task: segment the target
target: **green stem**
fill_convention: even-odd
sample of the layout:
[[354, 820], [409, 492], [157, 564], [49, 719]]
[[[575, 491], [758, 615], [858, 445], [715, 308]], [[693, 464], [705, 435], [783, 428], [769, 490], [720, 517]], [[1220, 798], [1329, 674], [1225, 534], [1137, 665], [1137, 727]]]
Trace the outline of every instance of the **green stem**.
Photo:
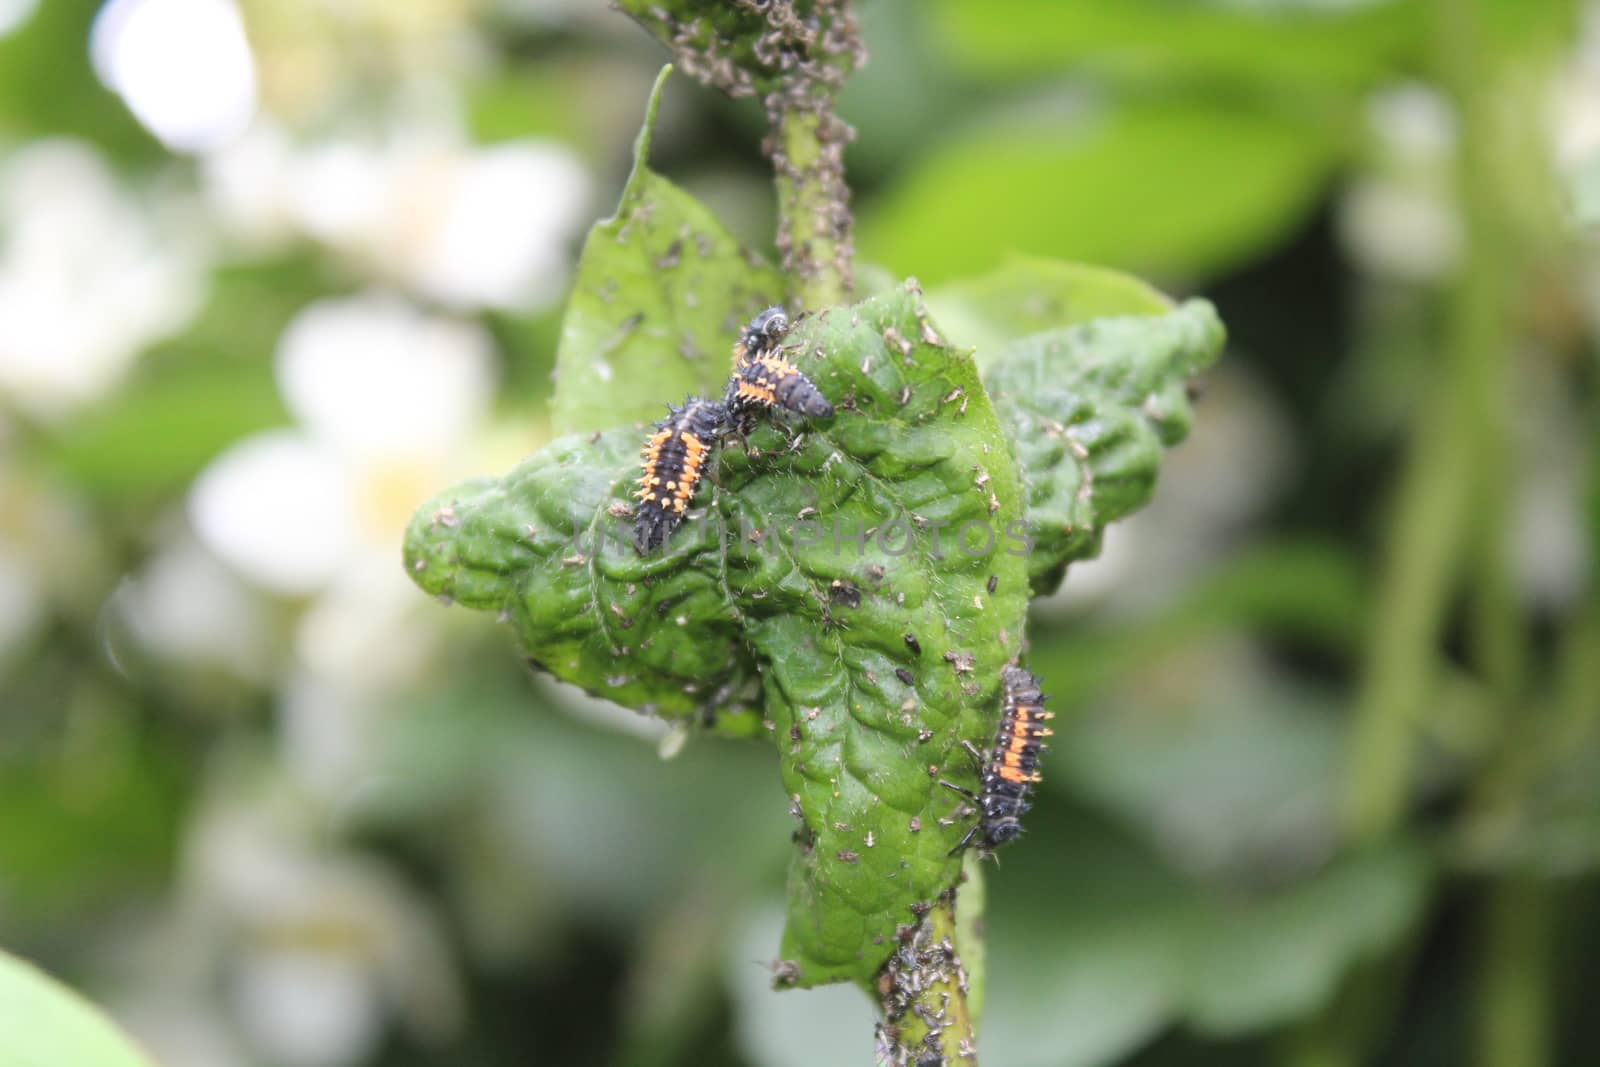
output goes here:
[[1439, 393], [1424, 414], [1407, 461], [1383, 555], [1385, 562], [1353, 719], [1342, 816], [1347, 837], [1360, 843], [1384, 838], [1399, 824], [1408, 795], [1416, 723], [1435, 673], [1435, 655], [1451, 584], [1457, 570], [1471, 489], [1468, 442], [1459, 404], [1447, 393]]
[[1543, 883], [1531, 878], [1508, 877], [1492, 887], [1486, 902], [1484, 960], [1480, 995], [1478, 1067], [1538, 1067], [1549, 1062], [1551, 1007], [1549, 993], [1549, 973], [1553, 931], [1551, 893]]
[[1358, 694], [1343, 821], [1349, 837], [1365, 842], [1385, 836], [1400, 823], [1408, 795], [1416, 727], [1435, 677], [1438, 645], [1453, 584], [1466, 552], [1472, 552], [1474, 568], [1471, 632], [1478, 663], [1506, 717], [1514, 713], [1523, 667], [1523, 628], [1509, 571], [1510, 455], [1509, 415], [1513, 285], [1516, 273], [1497, 160], [1508, 136], [1494, 97], [1502, 65], [1488, 52], [1475, 4], [1436, 0], [1433, 9], [1439, 80], [1453, 98], [1462, 119], [1456, 186], [1466, 235], [1462, 267], [1447, 296], [1440, 384], [1417, 427], [1385, 553], [1385, 574], [1370, 638], [1370, 654]]
[[851, 220], [843, 171], [843, 149], [849, 130], [832, 112], [832, 100], [825, 97], [802, 106], [791, 104], [775, 115], [778, 150], [774, 155], [779, 221], [777, 242], [796, 299], [807, 308], [819, 308], [842, 303], [853, 290]]
[[877, 1062], [885, 1067], [910, 1067], [932, 1060], [951, 1067], [977, 1064], [974, 1024], [968, 1001], [969, 986], [968, 973], [961, 959], [956, 916], [956, 894], [953, 889], [938, 901], [893, 956], [878, 979], [877, 992], [884, 1021]]

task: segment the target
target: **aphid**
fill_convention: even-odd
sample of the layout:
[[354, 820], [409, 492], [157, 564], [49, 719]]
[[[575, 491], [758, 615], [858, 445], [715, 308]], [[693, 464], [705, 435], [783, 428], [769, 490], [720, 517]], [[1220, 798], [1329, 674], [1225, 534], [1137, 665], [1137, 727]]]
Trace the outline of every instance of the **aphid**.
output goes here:
[[1022, 833], [1021, 818], [1030, 808], [1028, 798], [1032, 785], [1040, 780], [1039, 763], [1046, 746], [1042, 740], [1053, 733], [1044, 725], [1054, 714], [1041, 708], [1045, 697], [1040, 691], [1038, 679], [1025, 669], [1009, 665], [1002, 670], [1003, 709], [993, 748], [987, 759], [969, 742], [963, 742], [979, 766], [980, 788], [978, 794], [945, 780], [940, 783], [977, 804], [979, 819], [950, 853], [960, 852], [978, 837], [982, 854], [987, 854]]
[[792, 325], [781, 307], [771, 307], [758, 314], [743, 330], [734, 348], [734, 372], [729, 381], [724, 400], [732, 417], [741, 428], [747, 428], [756, 411], [776, 406], [809, 418], [824, 418], [834, 415], [833, 406], [802, 371], [778, 352], [778, 346]]
[[669, 407], [669, 415], [655, 424], [655, 430], [641, 449], [642, 472], [635, 495], [639, 502], [635, 524], [635, 545], [641, 556], [664, 545], [682, 521], [703, 476], [712, 449], [729, 428], [729, 415], [724, 403], [690, 396], [681, 407]]

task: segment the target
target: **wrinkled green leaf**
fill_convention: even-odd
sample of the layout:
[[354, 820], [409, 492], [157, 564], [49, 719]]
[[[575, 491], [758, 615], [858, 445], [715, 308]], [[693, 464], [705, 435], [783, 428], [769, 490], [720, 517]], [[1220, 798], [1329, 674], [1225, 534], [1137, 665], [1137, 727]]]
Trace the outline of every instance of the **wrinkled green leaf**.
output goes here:
[[1105, 525], [1143, 506], [1153, 493], [1162, 450], [1186, 436], [1193, 415], [1187, 395], [1187, 379], [1217, 358], [1224, 340], [1224, 330], [1211, 304], [1194, 299], [1165, 315], [1102, 319], [1025, 338], [1004, 352], [984, 375], [1020, 470], [1027, 500], [1027, 524], [1033, 544], [1027, 563], [1035, 593], [1046, 594], [1058, 585], [1068, 563], [1097, 555]]
[[675, 540], [672, 561], [640, 560], [631, 547], [626, 518], [612, 515], [607, 508], [625, 508], [637, 473], [638, 433], [617, 430], [597, 436], [559, 438], [500, 480], [472, 481], [438, 496], [414, 516], [406, 538], [406, 559], [416, 582], [428, 591], [473, 608], [501, 612], [514, 623], [532, 664], [625, 706], [670, 719], [684, 719], [740, 696], [747, 702], [757, 681], [724, 592], [717, 587], [719, 570], [707, 549], [714, 523], [690, 523]]
[[1354, 4], [1346, 11], [1292, 9], [1281, 2], [1269, 11], [1210, 0], [1180, 3], [1169, 0], [1119, 0], [1115, 3], [1046, 4], [1031, 0], [990, 0], [982, 5], [955, 0], [934, 0], [930, 18], [943, 37], [952, 63], [985, 76], [1011, 78], [1084, 67], [1103, 73], [1218, 77], [1277, 85], [1326, 84], [1364, 86], [1392, 73], [1421, 39], [1423, 5], [1409, 0]]
[[991, 886], [991, 998], [983, 1036], [985, 1057], [1016, 1067], [1090, 1067], [1117, 1062], [1168, 1024], [1185, 1022], [1208, 1034], [1234, 1035], [1300, 1019], [1327, 1003], [1341, 974], [1400, 938], [1420, 913], [1431, 867], [1420, 850], [1408, 844], [1346, 857], [1298, 884], [1262, 896], [1219, 896], [1178, 876], [1125, 835], [1094, 819], [1078, 815], [1059, 820], [1006, 860], [1005, 875]]
[[1072, 116], [1022, 115], [961, 130], [938, 142], [899, 182], [862, 210], [858, 243], [863, 254], [934, 284], [991, 266], [1017, 250], [1162, 275], [1204, 275], [1246, 263], [1304, 221], [1350, 142], [1350, 113], [1307, 115], [1181, 98], [1091, 106]]
[[1069, 327], [1103, 317], [1164, 314], [1175, 306], [1169, 298], [1138, 278], [1102, 267], [1029, 256], [1011, 256], [1002, 267], [976, 278], [955, 282], [929, 292], [926, 300], [932, 313], [955, 336], [974, 346], [980, 368], [987, 368], [1008, 344], [1030, 334]]
[[77, 994], [27, 962], [0, 951], [0, 1065], [14, 1067], [151, 1067], [151, 1062], [101, 1012]]
[[683, 719], [727, 703], [759, 677], [768, 727], [780, 746], [784, 785], [804, 824], [791, 870], [791, 916], [783, 953], [799, 967], [799, 984], [870, 976], [889, 952], [896, 925], [914, 919], [910, 908], [953, 884], [960, 860], [947, 855], [966, 827], [938, 823], [952, 806], [936, 778], [974, 776], [957, 742], [989, 743], [1001, 665], [1020, 652], [1027, 593], [1019, 539], [1006, 540], [1006, 525], [1022, 515], [1016, 474], [971, 359], [945, 343], [914, 290], [903, 290], [850, 308], [831, 309], [802, 323], [790, 337], [800, 364], [840, 410], [827, 424], [758, 429], [750, 441], [754, 456], [737, 447], [722, 450], [704, 511], [678, 531], [664, 554], [642, 559], [634, 550], [626, 510], [637, 466], [638, 433], [623, 431], [558, 440], [500, 481], [480, 480], [441, 495], [414, 518], [405, 547], [411, 574], [425, 590], [476, 607], [506, 612], [530, 654], [557, 676], [625, 705]]
[[666, 402], [678, 402], [686, 395], [719, 395], [730, 370], [732, 341], [740, 325], [762, 308], [782, 300], [783, 284], [776, 272], [738, 242], [705, 206], [647, 167], [651, 136], [662, 89], [671, 67], [664, 68], [657, 80], [636, 146], [634, 165], [615, 215], [596, 224], [588, 235], [562, 326], [551, 411], [557, 432], [587, 431], [659, 418]]

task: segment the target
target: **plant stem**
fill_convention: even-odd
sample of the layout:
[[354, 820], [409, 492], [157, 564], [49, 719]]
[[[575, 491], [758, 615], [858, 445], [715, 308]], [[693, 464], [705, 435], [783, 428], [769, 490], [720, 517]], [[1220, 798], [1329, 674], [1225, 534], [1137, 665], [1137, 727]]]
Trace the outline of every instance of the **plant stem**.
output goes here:
[[818, 308], [841, 303], [853, 290], [851, 220], [843, 171], [843, 147], [850, 134], [847, 127], [831, 113], [831, 98], [805, 106], [785, 106], [774, 114], [779, 150], [773, 153], [779, 216], [777, 243], [795, 296], [805, 307]]
[[1550, 1019], [1549, 972], [1552, 941], [1551, 893], [1542, 882], [1532, 878], [1506, 877], [1491, 887], [1486, 904], [1484, 958], [1479, 1003], [1478, 1067], [1535, 1067], [1549, 1062]]
[[1383, 838], [1399, 824], [1408, 795], [1416, 728], [1434, 678], [1438, 645], [1454, 580], [1466, 553], [1472, 551], [1475, 577], [1471, 634], [1479, 663], [1505, 714], [1511, 714], [1522, 669], [1522, 629], [1509, 574], [1509, 421], [1513, 283], [1516, 277], [1497, 155], [1506, 149], [1506, 124], [1495, 109], [1496, 76], [1505, 66], [1489, 53], [1474, 4], [1435, 0], [1433, 11], [1439, 78], [1462, 116], [1456, 187], [1465, 231], [1462, 267], [1447, 296], [1440, 383], [1417, 425], [1385, 553], [1385, 575], [1370, 636], [1370, 652], [1358, 695], [1343, 815], [1346, 834], [1359, 842]]
[[877, 1062], [885, 1067], [917, 1067], [930, 1061], [951, 1067], [977, 1064], [973, 1020], [968, 1007], [968, 975], [960, 957], [957, 940], [956, 893], [953, 889], [940, 898], [890, 960], [878, 978], [877, 991], [884, 1022], [880, 1034]]
[[1359, 843], [1384, 838], [1398, 825], [1407, 799], [1417, 718], [1435, 672], [1434, 659], [1450, 586], [1456, 573], [1471, 487], [1468, 442], [1456, 399], [1445, 391], [1436, 395], [1421, 418], [1398, 492], [1394, 515], [1383, 554], [1385, 560], [1353, 722], [1342, 816], [1346, 836]]

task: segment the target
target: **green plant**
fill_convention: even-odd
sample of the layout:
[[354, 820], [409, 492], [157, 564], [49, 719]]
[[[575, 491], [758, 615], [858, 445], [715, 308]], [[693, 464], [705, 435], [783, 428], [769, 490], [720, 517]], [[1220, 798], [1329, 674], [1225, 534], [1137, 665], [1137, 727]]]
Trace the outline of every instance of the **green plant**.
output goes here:
[[[529, 660], [555, 676], [628, 707], [722, 735], [771, 737], [797, 825], [778, 985], [856, 981], [880, 999], [882, 1055], [895, 1064], [970, 1054], [983, 982], [978, 901], [954, 849], [968, 826], [939, 779], [970, 780], [963, 742], [986, 749], [996, 729], [1000, 667], [1024, 655], [1027, 601], [1058, 586], [1069, 563], [1096, 555], [1104, 526], [1148, 501], [1162, 453], [1189, 429], [1188, 380], [1218, 355], [1224, 333], [1208, 303], [1174, 304], [1130, 277], [1096, 268], [1031, 259], [926, 293], [911, 279], [854, 302], [842, 148], [848, 135], [831, 100], [860, 51], [845, 3], [707, 5], [680, 3], [623, 5], [673, 47], [685, 69], [735, 95], [761, 94], [773, 129], [768, 142], [779, 190], [781, 273], [740, 247], [705, 207], [648, 168], [648, 149], [666, 70], [656, 85], [618, 212], [590, 232], [563, 327], [552, 415], [567, 433], [500, 479], [479, 479], [443, 492], [419, 510], [405, 538], [407, 571], [428, 593], [509, 619]], [[665, 396], [718, 394], [738, 323], [784, 297], [809, 311], [785, 345], [838, 409], [832, 420], [765, 425], [718, 456], [703, 515], [682, 526], [662, 554], [638, 555], [626, 530], [644, 425]]]

